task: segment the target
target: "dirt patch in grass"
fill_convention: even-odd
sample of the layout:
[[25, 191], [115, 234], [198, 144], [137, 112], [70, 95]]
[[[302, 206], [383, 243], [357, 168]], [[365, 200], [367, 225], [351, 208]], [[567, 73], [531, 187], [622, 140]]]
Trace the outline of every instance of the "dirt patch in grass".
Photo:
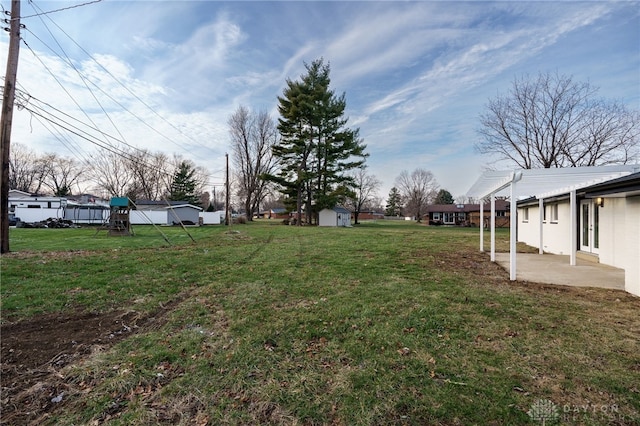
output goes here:
[[154, 312], [144, 314], [134, 311], [126, 311], [122, 310], [100, 313], [82, 311], [44, 314], [22, 321], [2, 324], [0, 331], [1, 375], [0, 379], [1, 391], [2, 418], [0, 424], [25, 424], [38, 423], [35, 417], [56, 409], [56, 405], [64, 399], [64, 379], [60, 372], [65, 366], [77, 362], [93, 353], [105, 350], [120, 341], [140, 331], [158, 328], [163, 324], [168, 313], [186, 296], [182, 295]]

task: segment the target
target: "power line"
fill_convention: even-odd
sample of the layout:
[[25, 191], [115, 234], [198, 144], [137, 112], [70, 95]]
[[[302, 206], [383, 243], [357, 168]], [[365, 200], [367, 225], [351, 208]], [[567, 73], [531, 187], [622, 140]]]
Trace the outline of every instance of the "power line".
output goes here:
[[[127, 145], [116, 137], [108, 134], [95, 127], [83, 122], [59, 109], [35, 97], [19, 92], [20, 99], [24, 101], [17, 106], [27, 111], [37, 118], [39, 122], [45, 121], [63, 129], [76, 136], [129, 161], [140, 163], [167, 176], [172, 176], [174, 172], [170, 172], [165, 169], [157, 167], [137, 157], [132, 157], [131, 154], [116, 145], [109, 142], [109, 140]], [[132, 146], [128, 146], [132, 149], [142, 154], [146, 154], [148, 151]], [[203, 178], [219, 180], [219, 177], [211, 174], [205, 174]], [[105, 137], [105, 142], [90, 133], [95, 131]], [[91, 165], [90, 160], [83, 160]], [[45, 126], [52, 134], [53, 133], [49, 128]]]
[[[23, 16], [20, 18], [23, 19], [34, 17], [38, 17], [55, 13], [72, 9], [89, 5], [103, 1], [101, 0], [94, 0], [92, 1], [87, 2], [80, 4], [74, 5], [62, 8], [44, 12], [42, 11], [39, 13], [31, 15]], [[33, 0], [30, 0], [29, 3], [33, 5]]]
[[[73, 43], [97, 65], [130, 94], [150, 111], [164, 122], [167, 124], [181, 135], [185, 137], [195, 144], [207, 149], [212, 150], [209, 146], [202, 144], [191, 136], [185, 133], [178, 127], [169, 121], [135, 93], [126, 85], [123, 83], [89, 53], [62, 28], [52, 19], [48, 17], [52, 24], [54, 25]], [[183, 146], [177, 143], [172, 139], [160, 133], [154, 128], [135, 115], [131, 114], [142, 122], [169, 141], [183, 150]], [[131, 113], [132, 112], [125, 108], [127, 112]], [[37, 8], [33, 4], [32, 7]], [[122, 106], [119, 102], [118, 105]], [[30, 31], [31, 34], [34, 34]]]

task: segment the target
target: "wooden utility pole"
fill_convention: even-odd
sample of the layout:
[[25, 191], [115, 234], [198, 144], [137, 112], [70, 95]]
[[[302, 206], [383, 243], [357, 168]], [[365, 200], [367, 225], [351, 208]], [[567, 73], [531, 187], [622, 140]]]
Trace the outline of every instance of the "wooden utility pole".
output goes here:
[[15, 98], [15, 89], [19, 54], [20, 38], [20, 0], [12, 0], [10, 27], [10, 38], [1, 114], [0, 121], [1, 132], [0, 136], [1, 156], [0, 209], [0, 253], [9, 253], [9, 204], [8, 200], [9, 194], [9, 173], [10, 141], [12, 125], [13, 110]]

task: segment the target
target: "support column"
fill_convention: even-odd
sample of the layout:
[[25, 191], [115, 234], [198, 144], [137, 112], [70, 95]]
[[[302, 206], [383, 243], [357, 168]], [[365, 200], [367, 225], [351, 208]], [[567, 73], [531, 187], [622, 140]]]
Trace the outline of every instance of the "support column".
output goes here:
[[544, 202], [542, 198], [540, 198], [539, 201], [539, 254], [543, 254], [544, 253], [543, 246], [543, 233], [544, 211]]
[[484, 252], [484, 233], [483, 235], [484, 229], [484, 218], [483, 205], [483, 201], [481, 198], [480, 203], [480, 215], [479, 219], [480, 237], [480, 252]]
[[491, 209], [490, 216], [490, 226], [491, 244], [490, 259], [492, 262], [496, 262], [495, 251], [495, 193], [491, 193], [490, 196]]
[[515, 282], [516, 278], [516, 253], [517, 213], [516, 206], [517, 208], [517, 201], [515, 197], [515, 181], [512, 181], [510, 185], [510, 254], [510, 280]]
[[577, 220], [577, 207], [576, 190], [572, 190], [570, 193], [570, 237], [571, 241], [570, 256], [570, 265], [574, 267], [577, 263], [577, 241], [578, 237]]

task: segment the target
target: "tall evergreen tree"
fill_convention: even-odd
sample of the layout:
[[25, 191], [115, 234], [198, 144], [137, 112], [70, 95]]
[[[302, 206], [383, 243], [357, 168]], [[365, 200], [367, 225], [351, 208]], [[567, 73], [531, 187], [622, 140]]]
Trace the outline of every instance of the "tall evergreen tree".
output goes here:
[[332, 207], [344, 200], [347, 184], [351, 179], [346, 172], [362, 165], [366, 156], [365, 147], [360, 138], [358, 129], [350, 129], [346, 127], [348, 118], [344, 117], [344, 111], [346, 107], [345, 94], [338, 96], [330, 89], [330, 68], [321, 58], [309, 64], [304, 64], [307, 72], [299, 81], [288, 80], [282, 96], [278, 98], [280, 115], [278, 129], [282, 137], [280, 143], [274, 147], [273, 153], [280, 163], [280, 174], [266, 177], [282, 186], [282, 191], [290, 202], [295, 201], [296, 210], [300, 219], [304, 208], [307, 222], [311, 222], [312, 215], [324, 207]]
[[170, 186], [169, 200], [178, 201], [185, 201], [194, 205], [199, 205], [200, 198], [198, 194], [196, 194], [197, 182], [196, 171], [195, 167], [187, 161], [182, 161], [178, 166]]
[[402, 197], [397, 187], [393, 187], [390, 191], [387, 201], [385, 211], [385, 215], [390, 216], [398, 216], [401, 214], [402, 204]]

